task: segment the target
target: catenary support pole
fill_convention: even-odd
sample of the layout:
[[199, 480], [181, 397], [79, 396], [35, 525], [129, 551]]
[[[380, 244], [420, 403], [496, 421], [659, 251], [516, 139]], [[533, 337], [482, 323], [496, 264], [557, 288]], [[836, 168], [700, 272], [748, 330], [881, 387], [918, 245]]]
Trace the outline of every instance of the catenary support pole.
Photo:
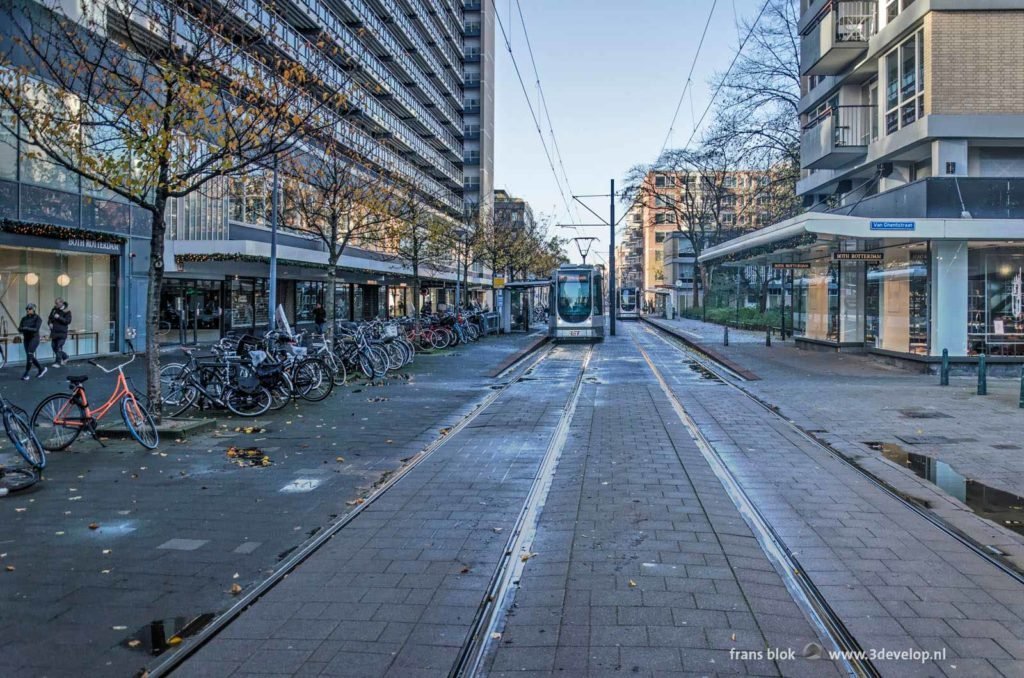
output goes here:
[[608, 287], [609, 291], [609, 301], [608, 306], [610, 317], [610, 336], [616, 336], [616, 276], [615, 249], [615, 181], [611, 178], [610, 185], [610, 214], [609, 223], [610, 233], [609, 256], [608, 260], [610, 270]]
[[276, 329], [277, 287], [277, 245], [278, 223], [278, 161], [275, 155], [273, 170], [272, 198], [271, 233], [271, 248], [269, 270], [268, 298], [269, 312], [269, 329]]

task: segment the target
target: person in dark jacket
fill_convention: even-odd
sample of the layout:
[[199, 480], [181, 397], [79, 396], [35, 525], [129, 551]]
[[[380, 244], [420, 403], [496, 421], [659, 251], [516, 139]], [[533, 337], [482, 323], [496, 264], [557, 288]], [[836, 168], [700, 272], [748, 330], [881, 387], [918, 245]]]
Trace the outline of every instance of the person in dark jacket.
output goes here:
[[324, 334], [325, 325], [327, 317], [326, 311], [320, 302], [315, 305], [313, 313], [313, 317], [316, 328], [318, 334]]
[[62, 350], [67, 338], [69, 328], [72, 321], [72, 315], [66, 302], [62, 298], [57, 298], [47, 320], [50, 331], [51, 344], [54, 357], [54, 367], [63, 367], [69, 356]]
[[35, 366], [38, 371], [37, 379], [46, 374], [47, 369], [41, 366], [35, 356], [35, 352], [39, 344], [42, 321], [36, 312], [36, 304], [29, 303], [26, 307], [26, 315], [21, 319], [18, 330], [21, 333], [26, 357], [25, 372], [21, 380], [28, 381], [31, 367]]

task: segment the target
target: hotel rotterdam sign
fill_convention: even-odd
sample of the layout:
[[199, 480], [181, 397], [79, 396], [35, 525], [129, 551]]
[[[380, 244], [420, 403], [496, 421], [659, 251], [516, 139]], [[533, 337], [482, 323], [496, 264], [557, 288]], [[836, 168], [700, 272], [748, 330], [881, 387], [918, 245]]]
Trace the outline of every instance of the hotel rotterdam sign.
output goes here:
[[870, 221], [870, 230], [875, 231], [915, 231], [915, 222], [911, 221]]

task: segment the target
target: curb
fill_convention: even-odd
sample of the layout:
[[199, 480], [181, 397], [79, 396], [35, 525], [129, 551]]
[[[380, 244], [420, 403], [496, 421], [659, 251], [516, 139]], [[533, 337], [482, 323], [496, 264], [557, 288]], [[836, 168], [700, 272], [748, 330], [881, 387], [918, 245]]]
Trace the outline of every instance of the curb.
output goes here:
[[686, 336], [680, 332], [659, 322], [642, 316], [643, 321], [670, 334], [695, 350], [709, 357], [714, 361], [723, 365], [747, 381], [760, 381], [761, 379], [758, 375], [743, 367], [711, 348]]
[[514, 364], [518, 362], [534, 352], [548, 342], [550, 338], [545, 334], [532, 342], [516, 353], [508, 357], [504, 360], [493, 370], [486, 375], [490, 378], [496, 378]]

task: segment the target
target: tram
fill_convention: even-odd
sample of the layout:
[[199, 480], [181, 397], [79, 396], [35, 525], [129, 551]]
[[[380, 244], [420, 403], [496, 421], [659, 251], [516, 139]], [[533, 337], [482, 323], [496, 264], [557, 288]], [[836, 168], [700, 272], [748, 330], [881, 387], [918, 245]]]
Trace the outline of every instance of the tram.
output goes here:
[[635, 287], [623, 287], [618, 290], [617, 309], [617, 319], [639, 319], [639, 290]]
[[549, 335], [554, 341], [600, 341], [604, 338], [603, 277], [600, 271], [593, 266], [587, 265], [563, 265], [552, 273], [550, 292]]

